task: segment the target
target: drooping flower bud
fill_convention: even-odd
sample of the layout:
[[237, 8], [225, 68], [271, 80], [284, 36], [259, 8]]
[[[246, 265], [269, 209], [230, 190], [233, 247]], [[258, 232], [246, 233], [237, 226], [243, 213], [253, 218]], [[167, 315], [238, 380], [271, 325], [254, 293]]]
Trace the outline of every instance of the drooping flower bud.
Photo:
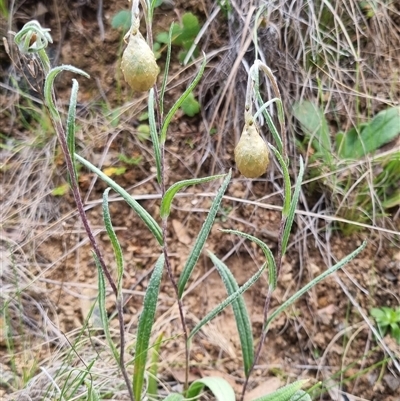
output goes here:
[[266, 172], [269, 162], [269, 151], [265, 142], [261, 137], [254, 123], [246, 123], [239, 141], [234, 151], [236, 164], [241, 174], [248, 178], [257, 178]]
[[159, 68], [155, 59], [154, 54], [140, 32], [130, 35], [128, 45], [125, 50], [122, 57], [121, 68], [126, 81], [134, 91], [139, 91], [141, 92], [149, 90], [155, 84], [159, 72]]

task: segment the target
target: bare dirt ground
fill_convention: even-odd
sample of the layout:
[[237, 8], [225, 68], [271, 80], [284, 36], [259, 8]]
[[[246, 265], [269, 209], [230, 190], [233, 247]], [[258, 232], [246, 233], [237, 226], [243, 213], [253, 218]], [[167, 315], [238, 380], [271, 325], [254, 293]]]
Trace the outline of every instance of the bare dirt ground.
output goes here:
[[[340, 271], [317, 286], [273, 323], [250, 387], [260, 392], [259, 385], [278, 386], [299, 378], [309, 378], [312, 384], [325, 379], [330, 389], [320, 399], [400, 401], [400, 380], [391, 360], [375, 338], [363, 315], [376, 306], [399, 307], [400, 260], [399, 239], [400, 221], [397, 209], [386, 222], [389, 231], [365, 229], [346, 237], [334, 230], [332, 224], [309, 213], [321, 195], [305, 188], [295, 225], [278, 286], [271, 305], [272, 310], [299, 288], [351, 252], [366, 239], [368, 244], [364, 252]], [[4, 291], [12, 286], [22, 288], [12, 321], [0, 320], [1, 325], [13, 331], [16, 358], [11, 360], [5, 336], [0, 337], [1, 368], [4, 377], [0, 390], [0, 399], [17, 399], [28, 395], [18, 391], [25, 375], [35, 376], [44, 367], [48, 368], [84, 324], [97, 293], [97, 273], [86, 237], [79, 221], [71, 193], [56, 198], [50, 191], [65, 182], [65, 170], [60, 150], [43, 113], [40, 122], [30, 116], [30, 104], [11, 89], [2, 91], [1, 98], [5, 118], [1, 120], [2, 203], [7, 213], [2, 215], [1, 229], [2, 283]], [[91, 80], [80, 79], [78, 151], [94, 164], [105, 168], [120, 165], [118, 154], [142, 158], [137, 166], [127, 166], [126, 172], [114, 179], [136, 197], [153, 216], [158, 216], [160, 190], [156, 181], [150, 141], [137, 139], [138, 116], [146, 109], [146, 99], [132, 94], [122, 80], [119, 63], [122, 46], [122, 33], [110, 27], [111, 16], [128, 6], [123, 1], [105, 2], [103, 9], [104, 42], [100, 34], [96, 2], [71, 1], [47, 4], [27, 1], [17, 9], [13, 25], [15, 30], [34, 17], [51, 30], [54, 41], [50, 53], [56, 64], [70, 64], [89, 72]], [[276, 254], [281, 200], [275, 178], [279, 173], [273, 170], [263, 179], [247, 181], [236, 170], [206, 247], [223, 259], [231, 269], [239, 284], [243, 284], [263, 262], [263, 254], [256, 246], [220, 232], [218, 228], [234, 228], [260, 237]], [[209, 136], [204, 118], [208, 111], [192, 119], [179, 113], [173, 122], [167, 143], [168, 184], [192, 177], [224, 172], [234, 166], [233, 150], [237, 133]], [[128, 332], [134, 332], [149, 274], [160, 252], [159, 246], [140, 220], [125, 202], [115, 197], [110, 205], [113, 222], [123, 249], [126, 268], [124, 277], [125, 321]], [[192, 378], [219, 374], [227, 379], [239, 394], [244, 379], [238, 338], [232, 312], [229, 308], [204, 329], [192, 344]], [[175, 200], [169, 230], [170, 250], [174, 275], [179, 275], [211, 203], [210, 193], [216, 193], [217, 183], [191, 189]], [[171, 285], [165, 276], [160, 297], [160, 308], [154, 332], [162, 330], [167, 341], [161, 348], [160, 368], [163, 380], [173, 386], [182, 379], [184, 357], [178, 313]], [[207, 256], [202, 256], [197, 266], [192, 284], [184, 300], [190, 328], [225, 297], [221, 281]], [[106, 185], [83, 169], [80, 173], [81, 192], [86, 199], [88, 217], [100, 242], [106, 262], [114, 266], [112, 250], [104, 230], [101, 214], [101, 197]], [[181, 2], [157, 8], [154, 31], [167, 30], [170, 22], [186, 11], [194, 12], [204, 22], [211, 7], [204, 2]], [[256, 338], [260, 332], [267, 279], [263, 278], [245, 294]], [[195, 69], [182, 69], [175, 56], [170, 75], [179, 77], [169, 85], [167, 107], [182, 91]], [[66, 74], [57, 81], [58, 95], [65, 105], [69, 95], [70, 74]], [[7, 137], [22, 142], [19, 155], [7, 153]], [[389, 335], [383, 341], [392, 354], [400, 357], [399, 347]], [[6, 56], [1, 54], [3, 82], [11, 68]], [[211, 46], [218, 47], [216, 31], [210, 30]], [[12, 381], [12, 372], [18, 372], [21, 380]], [[13, 115], [13, 105], [24, 111]], [[24, 160], [32, 164], [29, 170], [24, 170]], [[110, 295], [109, 308], [113, 313], [113, 301]], [[217, 66], [211, 61], [208, 72]], [[338, 395], [338, 388], [348, 395]], [[248, 399], [258, 396], [255, 391]]]

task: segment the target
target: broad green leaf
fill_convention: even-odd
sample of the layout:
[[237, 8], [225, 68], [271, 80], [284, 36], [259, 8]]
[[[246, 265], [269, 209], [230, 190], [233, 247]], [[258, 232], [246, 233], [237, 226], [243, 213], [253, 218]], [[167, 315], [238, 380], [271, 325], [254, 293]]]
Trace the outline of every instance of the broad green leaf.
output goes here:
[[221, 174], [223, 175], [218, 175], [207, 177], [186, 180], [178, 182], [174, 184], [167, 190], [162, 199], [160, 209], [160, 214], [163, 219], [169, 216], [172, 202], [176, 194], [182, 189], [188, 186], [200, 184], [208, 182], [226, 176], [226, 174]]
[[375, 151], [385, 144], [396, 138], [400, 133], [400, 107], [393, 107], [380, 112], [367, 124], [362, 124], [359, 128], [354, 128], [345, 134], [343, 134], [337, 138], [337, 147], [340, 157], [344, 159], [359, 159], [365, 155]]
[[122, 10], [118, 12], [112, 17], [111, 24], [112, 28], [117, 29], [121, 28], [124, 32], [128, 31], [131, 25], [131, 11], [127, 10]]
[[255, 243], [260, 246], [264, 254], [267, 261], [269, 274], [268, 281], [269, 281], [269, 285], [272, 290], [276, 288], [277, 282], [277, 270], [274, 256], [268, 246], [262, 241], [258, 238], [249, 234], [237, 230], [225, 229], [221, 229], [222, 232], [235, 234], [245, 238]]
[[121, 299], [122, 295], [122, 282], [124, 270], [123, 256], [122, 249], [119, 242], [111, 222], [111, 218], [109, 210], [108, 201], [108, 194], [111, 188], [107, 188], [104, 192], [103, 197], [103, 201], [102, 205], [103, 209], [103, 218], [105, 226], [107, 233], [112, 245], [115, 257], [117, 268], [117, 282], [118, 298]]
[[155, 159], [156, 163], [157, 175], [157, 180], [160, 185], [162, 180], [161, 173], [161, 153], [158, 133], [157, 131], [155, 118], [154, 107], [154, 90], [152, 87], [149, 92], [148, 105], [148, 109], [150, 129], [150, 133], [153, 145]]
[[195, 98], [192, 92], [189, 95], [184, 101], [181, 106], [182, 111], [187, 115], [187, 116], [192, 117], [199, 113], [200, 111], [200, 104]]
[[231, 177], [232, 171], [230, 170], [226, 177], [213, 202], [211, 206], [210, 210], [197, 238], [193, 248], [184, 267], [178, 282], [178, 295], [180, 299], [183, 294], [184, 290], [194, 268], [200, 256], [202, 250], [210, 232], [224, 194], [230, 181]]
[[315, 104], [309, 101], [296, 102], [293, 108], [293, 113], [300, 123], [307, 136], [312, 140], [312, 144], [317, 154], [314, 156], [323, 158], [324, 162], [328, 164], [332, 163], [332, 154], [331, 141], [328, 124], [325, 118], [323, 111]]
[[191, 399], [196, 400], [206, 386], [212, 393], [217, 401], [235, 401], [235, 395], [234, 391], [229, 383], [224, 379], [220, 377], [204, 377], [193, 382], [187, 390], [186, 399]]
[[283, 311], [318, 283], [334, 272], [341, 268], [359, 254], [365, 247], [367, 243], [365, 240], [362, 245], [335, 265], [331, 267], [307, 284], [282, 304], [271, 314], [266, 323], [263, 330], [268, 330], [270, 323]]
[[308, 380], [300, 380], [283, 387], [270, 394], [257, 398], [252, 401], [295, 401], [298, 399], [302, 401], [307, 401], [312, 400], [308, 394], [304, 393], [308, 398], [301, 394], [293, 400], [292, 398], [296, 393]]
[[[243, 298], [240, 294], [232, 303], [232, 306], [239, 335], [241, 346], [245, 376], [248, 377], [254, 361], [254, 348], [251, 321]], [[239, 290], [239, 287], [233, 275], [227, 266], [218, 258], [213, 253], [209, 252], [208, 253], [219, 273], [227, 290], [228, 296], [233, 294]]]
[[178, 109], [189, 95], [194, 89], [200, 80], [204, 72], [205, 67], [207, 61], [204, 53], [204, 58], [199, 70], [194, 79], [189, 86], [185, 91], [179, 98], [172, 107], [168, 113], [163, 123], [161, 132], [160, 143], [163, 144], [165, 143], [167, 131], [170, 123], [173, 117]]
[[113, 180], [92, 164], [88, 161], [82, 157], [77, 154], [75, 154], [76, 159], [82, 164], [97, 175], [112, 188], [119, 194], [121, 195], [128, 204], [138, 215], [144, 222], [150, 231], [161, 245], [163, 244], [162, 231], [160, 227], [150, 214], [127, 192]]
[[149, 348], [150, 337], [155, 315], [159, 291], [164, 265], [164, 254], [161, 254], [157, 261], [149, 282], [144, 299], [142, 312], [140, 316], [137, 330], [134, 365], [133, 384], [133, 392], [136, 400], [141, 400], [146, 365], [147, 355]]
[[197, 332], [206, 324], [210, 321], [217, 315], [221, 312], [247, 290], [257, 281], [267, 266], [267, 263], [264, 263], [256, 273], [242, 286], [234, 293], [227, 298], [211, 311], [196, 325], [188, 337], [189, 342]]
[[289, 212], [286, 220], [282, 238], [282, 257], [285, 253], [292, 225], [294, 220], [296, 209], [301, 188], [304, 172], [304, 163], [302, 158], [300, 155], [299, 166], [299, 173], [296, 182], [295, 188], [290, 206]]

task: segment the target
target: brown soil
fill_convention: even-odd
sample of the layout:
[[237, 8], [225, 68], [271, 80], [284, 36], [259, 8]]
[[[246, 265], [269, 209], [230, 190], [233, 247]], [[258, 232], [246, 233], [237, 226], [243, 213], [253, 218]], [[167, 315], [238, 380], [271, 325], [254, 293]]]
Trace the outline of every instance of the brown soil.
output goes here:
[[[273, 323], [251, 381], [250, 390], [269, 384], [269, 390], [299, 378], [308, 378], [312, 384], [325, 380], [330, 388], [320, 399], [358, 399], [400, 401], [400, 376], [362, 316], [375, 306], [399, 307], [400, 259], [399, 236], [383, 231], [365, 230], [347, 237], [335, 233], [330, 222], [306, 214], [298, 214], [271, 307], [271, 312], [297, 290], [358, 247], [365, 238], [368, 242], [366, 249], [343, 269], [312, 289]], [[43, 148], [52, 150], [54, 165], [31, 173], [31, 180], [37, 182], [48, 168], [49, 180], [19, 198], [2, 219], [1, 250], [2, 284], [5, 291], [14, 286], [22, 289], [19, 302], [12, 303], [13, 321], [0, 320], [4, 330], [12, 330], [17, 357], [12, 361], [4, 335], [0, 339], [1, 368], [5, 378], [0, 388], [0, 399], [26, 399], [27, 390], [21, 391], [23, 374], [39, 375], [41, 366], [51, 371], [59, 362], [56, 356], [66, 354], [83, 326], [97, 293], [97, 272], [83, 228], [79, 221], [71, 193], [56, 198], [49, 191], [65, 182], [65, 169], [60, 152], [49, 127]], [[159, 216], [160, 190], [156, 180], [150, 140], [137, 139], [138, 116], [146, 109], [146, 97], [133, 96], [122, 80], [119, 64], [123, 34], [110, 26], [111, 16], [128, 5], [122, 1], [104, 2], [103, 17], [106, 38], [102, 41], [96, 16], [97, 2], [69, 1], [57, 6], [28, 1], [16, 9], [13, 29], [18, 30], [28, 19], [37, 18], [44, 27], [51, 27], [55, 64], [70, 64], [89, 72], [91, 80], [80, 78], [78, 152], [95, 164], [104, 168], [124, 165], [126, 173], [112, 177], [139, 200], [142, 206], [154, 216]], [[276, 253], [280, 216], [281, 197], [276, 193], [279, 179], [277, 170], [266, 178], [250, 182], [235, 171], [206, 247], [225, 261], [241, 286], [263, 264], [263, 254], [257, 246], [220, 232], [220, 228], [233, 228], [258, 236]], [[234, 166], [233, 157], [234, 137], [209, 136], [201, 116], [190, 118], [178, 113], [169, 131], [166, 160], [168, 185], [183, 179], [223, 172]], [[162, 249], [127, 203], [113, 196], [110, 206], [112, 220], [123, 250], [125, 265], [124, 284], [124, 315], [129, 341], [134, 341], [135, 330], [149, 276]], [[191, 375], [193, 379], [204, 376], [219, 375], [227, 379], [239, 394], [244, 380], [239, 342], [231, 309], [226, 309], [195, 338], [191, 350]], [[174, 275], [179, 276], [204, 220], [218, 186], [217, 182], [190, 188], [174, 200], [168, 228], [169, 251]], [[160, 378], [172, 389], [182, 380], [184, 357], [182, 334], [173, 288], [165, 274], [161, 290], [155, 335], [162, 331], [166, 340], [160, 348]], [[221, 280], [204, 252], [195, 269], [184, 303], [189, 329], [226, 296]], [[113, 252], [102, 223], [101, 198], [106, 185], [83, 169], [80, 173], [80, 187], [88, 205], [87, 213], [107, 264], [115, 270]], [[25, 101], [10, 90], [1, 95], [6, 118], [0, 123], [3, 136], [29, 142], [45, 125], [31, 119], [32, 132], [11, 115], [12, 105], [25, 105]], [[174, 7], [165, 5], [157, 10], [155, 31], [166, 30], [170, 22], [186, 11], [195, 12], [204, 22], [209, 6], [203, 2], [176, 2]], [[257, 339], [263, 324], [263, 307], [268, 284], [264, 275], [244, 296]], [[167, 108], [178, 97], [195, 70], [185, 69], [168, 88]], [[58, 95], [62, 102], [67, 102], [72, 74], [63, 74], [57, 81]], [[16, 155], [7, 155], [5, 146], [0, 157], [23, 175], [24, 171]], [[143, 157], [137, 166], [125, 165], [117, 160], [120, 153], [130, 157]], [[389, 335], [383, 339], [390, 352], [400, 358], [400, 348]], [[3, 169], [4, 195], [12, 189], [11, 171]], [[306, 193], [309, 210], [303, 199], [298, 208], [310, 211], [318, 194]], [[174, 57], [170, 76], [180, 74], [181, 67]], [[400, 229], [399, 213], [390, 223], [392, 232]], [[19, 383], [10, 380], [12, 369], [22, 376]], [[108, 303], [110, 315], [114, 310], [114, 302], [110, 292]], [[9, 67], [5, 57], [0, 56], [4, 72]], [[89, 350], [75, 350], [84, 360]], [[349, 398], [337, 396], [339, 387]], [[248, 399], [253, 399], [263, 393], [252, 392]], [[85, 327], [83, 336], [94, 335]], [[80, 366], [75, 354], [72, 362]], [[2, 193], [2, 202], [9, 202]]]

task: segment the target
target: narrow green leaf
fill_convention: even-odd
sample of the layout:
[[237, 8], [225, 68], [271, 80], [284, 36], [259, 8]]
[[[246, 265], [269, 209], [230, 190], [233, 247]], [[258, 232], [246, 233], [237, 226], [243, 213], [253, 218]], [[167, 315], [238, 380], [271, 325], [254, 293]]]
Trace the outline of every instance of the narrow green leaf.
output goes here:
[[158, 384], [156, 379], [158, 372], [159, 351], [162, 343], [163, 337], [163, 332], [158, 337], [152, 350], [151, 356], [151, 360], [150, 373], [148, 379], [148, 385], [147, 394], [153, 397], [157, 397], [158, 393]]
[[274, 256], [268, 246], [262, 241], [258, 238], [249, 234], [237, 230], [225, 229], [220, 230], [224, 232], [238, 235], [247, 239], [255, 243], [260, 246], [264, 254], [267, 261], [269, 274], [268, 281], [269, 281], [269, 285], [272, 290], [276, 288], [277, 282], [277, 270]]
[[282, 238], [282, 256], [285, 254], [287, 245], [289, 239], [290, 233], [294, 219], [297, 205], [302, 183], [304, 172], [304, 163], [302, 158], [300, 155], [299, 166], [299, 173], [297, 178], [293, 195], [288, 215], [286, 220]]
[[120, 364], [120, 358], [119, 353], [116, 347], [112, 338], [109, 326], [109, 322], [107, 314], [106, 305], [106, 291], [104, 274], [101, 266], [97, 256], [93, 253], [94, 258], [98, 273], [98, 285], [99, 293], [98, 297], [100, 317], [101, 319], [102, 325], [106, 339], [114, 357], [118, 365]]
[[166, 87], [168, 79], [168, 75], [170, 64], [171, 55], [172, 39], [173, 29], [174, 23], [172, 23], [170, 27], [167, 45], [168, 45], [167, 52], [166, 63], [165, 65], [163, 79], [160, 94], [160, 112], [161, 116], [163, 116], [164, 110], [164, 99]]
[[161, 183], [161, 153], [159, 139], [157, 131], [155, 118], [154, 107], [154, 90], [152, 87], [149, 92], [148, 105], [148, 111], [150, 130], [150, 135], [152, 140], [157, 172], [157, 180], [160, 185]]
[[[301, 389], [301, 387], [309, 380], [300, 380], [293, 383], [287, 385], [281, 388], [270, 394], [257, 398], [252, 401], [291, 401], [292, 399], [291, 397], [295, 395], [297, 391]], [[302, 401], [308, 401], [310, 398], [307, 393], [308, 398], [306, 398], [301, 395], [298, 399]]]
[[273, 145], [269, 144], [267, 145], [270, 147], [278, 161], [281, 167], [283, 176], [284, 184], [283, 204], [282, 215], [285, 217], [287, 217], [289, 213], [291, 201], [291, 186], [290, 177], [288, 169], [288, 167], [281, 154]]
[[103, 201], [102, 205], [103, 209], [103, 218], [106, 230], [112, 245], [114, 253], [117, 266], [117, 282], [118, 298], [120, 299], [122, 295], [122, 280], [124, 271], [123, 254], [122, 249], [119, 242], [113, 227], [112, 224], [109, 210], [108, 201], [108, 194], [111, 188], [107, 188], [104, 192], [103, 197]]
[[238, 291], [229, 296], [220, 304], [206, 315], [194, 328], [188, 338], [189, 342], [193, 337], [200, 329], [228, 306], [234, 301], [249, 288], [257, 281], [267, 266], [267, 263], [264, 263], [260, 268], [244, 285], [240, 287]]
[[191, 399], [196, 400], [205, 387], [209, 388], [212, 393], [217, 401], [235, 401], [235, 395], [234, 391], [229, 383], [224, 379], [220, 377], [204, 377], [193, 382], [187, 391], [186, 399]]
[[47, 75], [45, 80], [44, 91], [44, 96], [46, 104], [52, 117], [58, 121], [62, 121], [61, 120], [59, 113], [54, 103], [53, 96], [53, 87], [54, 81], [58, 74], [63, 71], [67, 71], [85, 76], [87, 78], [91, 78], [88, 74], [82, 70], [77, 68], [70, 65], [63, 65], [51, 69]]
[[213, 176], [200, 178], [185, 180], [178, 182], [174, 184], [167, 190], [162, 199], [160, 209], [160, 214], [163, 219], [169, 216], [172, 202], [176, 194], [182, 189], [189, 186], [193, 185], [202, 184], [226, 176], [226, 174], [217, 175]]
[[[248, 377], [249, 373], [254, 361], [254, 348], [251, 321], [243, 298], [240, 294], [232, 303], [232, 306], [239, 335], [241, 346], [245, 376]], [[213, 253], [209, 252], [208, 253], [219, 273], [227, 290], [228, 296], [233, 294], [239, 290], [239, 287], [233, 275], [227, 266], [218, 258]]]
[[[271, 116], [265, 107], [262, 111], [263, 115], [266, 120], [269, 129], [277, 145], [278, 149], [281, 154], [283, 153], [283, 145], [282, 140], [274, 124]], [[259, 72], [258, 68], [253, 70], [253, 74], [252, 78], [254, 82], [254, 90], [257, 99], [260, 104], [264, 104], [264, 101], [261, 96], [259, 88]], [[280, 99], [277, 103], [278, 113], [281, 114], [282, 105]]]
[[190, 85], [175, 103], [170, 110], [167, 115], [164, 121], [161, 132], [160, 142], [162, 145], [165, 141], [168, 128], [171, 121], [176, 112], [182, 104], [183, 102], [189, 95], [194, 89], [200, 80], [204, 72], [207, 60], [205, 54], [203, 60], [203, 61], [198, 72]]
[[217, 213], [224, 194], [230, 181], [231, 177], [232, 171], [230, 170], [226, 177], [213, 202], [211, 206], [210, 210], [197, 238], [193, 248], [185, 265], [182, 272], [178, 282], [178, 295], [180, 299], [184, 291], [186, 285], [190, 277], [195, 265], [199, 258], [202, 250], [207, 239], [213, 224], [215, 217]]
[[163, 244], [162, 231], [160, 227], [150, 214], [127, 192], [113, 180], [92, 164], [88, 161], [82, 157], [77, 154], [75, 154], [76, 159], [82, 164], [97, 175], [120, 195], [121, 195], [128, 204], [138, 215], [143, 221], [161, 246]]
[[303, 295], [308, 292], [311, 288], [331, 274], [341, 268], [359, 254], [365, 247], [367, 243], [365, 240], [362, 245], [335, 265], [331, 267], [307, 284], [282, 304], [271, 314], [266, 323], [263, 330], [268, 330], [270, 323], [283, 311], [292, 304]]
[[164, 265], [164, 254], [161, 254], [157, 261], [148, 286], [144, 299], [142, 312], [140, 316], [137, 331], [137, 340], [135, 350], [134, 370], [133, 379], [133, 392], [136, 400], [141, 400], [146, 364], [147, 356], [152, 328], [154, 321], [159, 291]]
[[76, 126], [75, 122], [76, 118], [76, 112], [77, 96], [79, 88], [78, 80], [72, 78], [72, 87], [71, 91], [70, 100], [66, 125], [66, 140], [72, 163], [73, 168], [74, 170], [75, 180], [78, 181], [78, 177], [75, 160], [75, 132]]

